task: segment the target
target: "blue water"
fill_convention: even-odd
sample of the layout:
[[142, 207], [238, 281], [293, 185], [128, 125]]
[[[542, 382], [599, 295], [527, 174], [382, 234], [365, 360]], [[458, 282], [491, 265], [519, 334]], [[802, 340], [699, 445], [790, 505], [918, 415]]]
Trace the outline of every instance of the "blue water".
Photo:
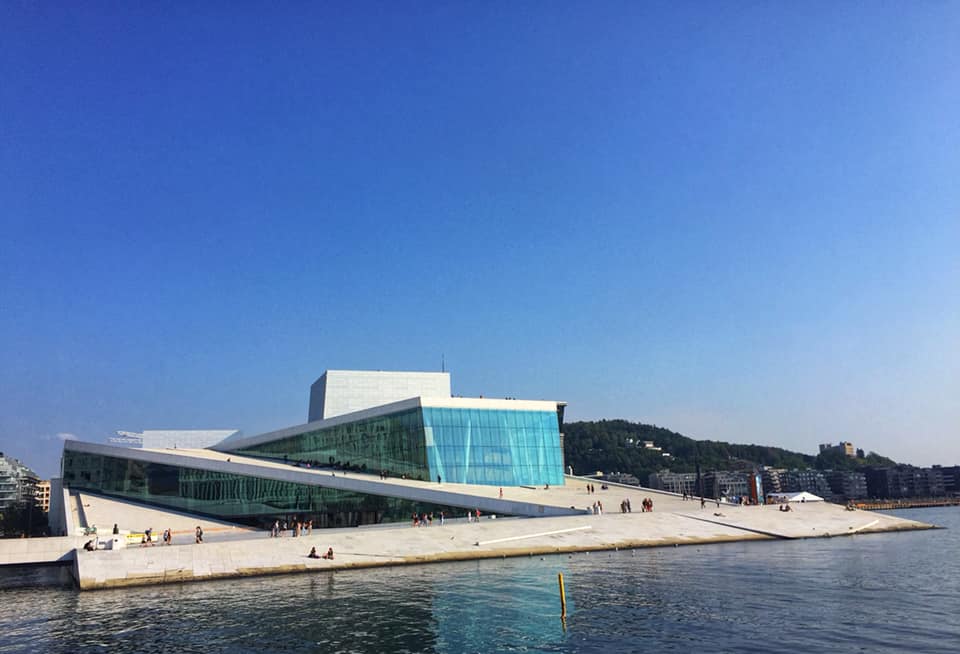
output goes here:
[[[900, 516], [951, 527], [943, 530], [794, 541], [759, 542], [525, 558], [275, 577], [84, 593], [49, 586], [9, 587], [0, 594], [0, 652], [451, 652], [653, 652], [657, 651], [770, 652], [960, 652], [960, 507], [901, 511]], [[557, 574], [564, 573], [569, 614], [565, 623], [560, 620]]]

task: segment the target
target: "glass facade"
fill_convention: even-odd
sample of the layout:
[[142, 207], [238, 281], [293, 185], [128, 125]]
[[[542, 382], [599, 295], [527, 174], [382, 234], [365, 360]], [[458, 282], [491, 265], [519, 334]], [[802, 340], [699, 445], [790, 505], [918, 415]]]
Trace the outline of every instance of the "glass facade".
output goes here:
[[387, 469], [391, 476], [425, 480], [433, 478], [427, 465], [422, 413], [418, 408], [393, 414], [333, 426], [231, 451], [239, 455], [277, 460], [293, 463], [302, 462], [317, 466], [328, 466], [376, 473]]
[[423, 480], [441, 479], [461, 483], [505, 486], [563, 484], [563, 462], [557, 413], [550, 411], [528, 411], [426, 407], [316, 430], [233, 451], [241, 455], [375, 472], [386, 469], [391, 475]]
[[413, 512], [445, 512], [448, 517], [459, 516], [462, 510], [449, 507], [425, 505], [402, 499], [371, 495], [275, 480], [77, 452], [64, 452], [63, 467], [64, 484], [72, 489], [87, 490], [109, 496], [259, 527], [267, 527], [276, 519], [290, 519], [313, 520], [316, 527], [336, 527], [408, 520]]
[[[564, 481], [561, 437], [557, 412], [433, 407], [419, 407], [391, 414], [325, 427], [262, 443], [230, 450], [234, 454], [303, 466], [345, 469], [375, 474], [384, 470], [392, 477], [486, 485], [513, 486], [563, 485]], [[63, 476], [65, 486], [246, 524], [264, 526], [279, 518], [313, 519], [316, 527], [346, 526], [408, 520], [412, 512], [444, 511], [451, 517], [462, 510], [418, 504], [407, 500], [186, 467], [146, 462], [126, 458], [64, 449]]]
[[431, 479], [439, 476], [446, 480], [461, 483], [505, 486], [563, 484], [563, 462], [557, 416], [556, 412], [423, 407], [424, 434]]

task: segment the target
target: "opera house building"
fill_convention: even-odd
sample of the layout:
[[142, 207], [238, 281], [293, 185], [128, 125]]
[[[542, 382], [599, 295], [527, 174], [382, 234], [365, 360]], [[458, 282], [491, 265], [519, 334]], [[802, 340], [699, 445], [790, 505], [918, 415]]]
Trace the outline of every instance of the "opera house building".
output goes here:
[[143, 505], [259, 527], [290, 517], [312, 521], [316, 527], [337, 527], [407, 520], [414, 511], [448, 511], [451, 516], [471, 507], [470, 486], [543, 487], [564, 485], [562, 438], [563, 402], [452, 397], [449, 372], [336, 371], [330, 370], [311, 386], [308, 423], [250, 437], [227, 431], [117, 432], [128, 436], [125, 445], [66, 441], [61, 472], [64, 487]]

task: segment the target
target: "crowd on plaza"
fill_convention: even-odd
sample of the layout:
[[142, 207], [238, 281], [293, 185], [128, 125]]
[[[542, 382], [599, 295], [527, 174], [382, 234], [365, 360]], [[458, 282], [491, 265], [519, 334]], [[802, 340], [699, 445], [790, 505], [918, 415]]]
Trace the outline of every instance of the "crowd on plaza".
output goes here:
[[287, 520], [280, 521], [279, 519], [274, 522], [270, 531], [270, 536], [275, 538], [282, 537], [289, 528], [292, 537], [308, 536], [312, 535], [313, 527], [313, 520], [304, 521], [295, 517], [289, 524]]

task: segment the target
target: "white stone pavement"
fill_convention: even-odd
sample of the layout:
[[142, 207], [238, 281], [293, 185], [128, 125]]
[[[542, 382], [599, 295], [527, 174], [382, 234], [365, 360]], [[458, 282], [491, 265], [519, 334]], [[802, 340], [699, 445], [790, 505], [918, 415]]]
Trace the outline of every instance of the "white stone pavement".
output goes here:
[[203, 528], [205, 540], [211, 538], [220, 538], [226, 535], [233, 537], [249, 537], [260, 532], [252, 528], [223, 521], [197, 517], [189, 514], [141, 505], [135, 503], [91, 494], [84, 492], [78, 492], [75, 502], [83, 508], [83, 519], [76, 523], [81, 527], [96, 527], [98, 536], [105, 539], [111, 535], [114, 523], [123, 532], [142, 533], [151, 527], [155, 537], [159, 539], [164, 529], [171, 529], [176, 540], [193, 542], [196, 526]]
[[[794, 504], [791, 513], [780, 512], [777, 506], [745, 507], [709, 504], [701, 510], [699, 503], [678, 499], [662, 502], [683, 510], [656, 510], [651, 513], [618, 513], [540, 518], [484, 519], [477, 523], [459, 522], [418, 528], [406, 526], [328, 530], [315, 530], [311, 536], [272, 538], [259, 531], [255, 537], [190, 544], [92, 552], [78, 551], [74, 575], [82, 589], [165, 583], [216, 578], [419, 563], [566, 552], [763, 539], [820, 537], [931, 528], [925, 524], [866, 511], [847, 511], [843, 507], [825, 503]], [[331, 561], [306, 558], [311, 546], [322, 553], [332, 546], [336, 557]]]

